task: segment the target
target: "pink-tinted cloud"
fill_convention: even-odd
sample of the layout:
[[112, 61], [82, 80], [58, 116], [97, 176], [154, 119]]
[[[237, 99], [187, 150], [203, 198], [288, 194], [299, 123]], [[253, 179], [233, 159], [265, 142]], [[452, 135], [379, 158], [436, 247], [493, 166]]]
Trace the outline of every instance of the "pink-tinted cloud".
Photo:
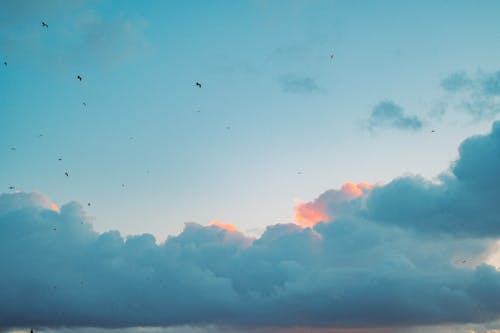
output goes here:
[[320, 222], [325, 222], [333, 220], [335, 217], [335, 206], [343, 205], [343, 204], [352, 200], [371, 190], [375, 186], [366, 182], [361, 182], [357, 184], [351, 182], [347, 182], [338, 190], [333, 189], [325, 192], [313, 201], [304, 203], [300, 203], [295, 206], [295, 220], [301, 227], [311, 227]]

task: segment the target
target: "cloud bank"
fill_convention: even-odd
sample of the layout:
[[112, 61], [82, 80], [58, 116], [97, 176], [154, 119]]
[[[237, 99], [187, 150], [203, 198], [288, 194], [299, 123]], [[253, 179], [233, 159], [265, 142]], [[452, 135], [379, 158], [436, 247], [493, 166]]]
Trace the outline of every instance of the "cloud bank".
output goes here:
[[[145, 326], [210, 325], [225, 327], [384, 327], [492, 322], [500, 317], [500, 271], [481, 262], [493, 251], [500, 234], [499, 180], [500, 176], [500, 123], [495, 123], [489, 135], [468, 138], [460, 147], [460, 157], [436, 183], [417, 177], [398, 178], [386, 185], [347, 184], [339, 190], [327, 191], [316, 200], [296, 206], [297, 216], [304, 216], [307, 223], [271, 225], [258, 239], [250, 238], [227, 224], [217, 222], [210, 226], [188, 223], [179, 235], [170, 237], [162, 244], [157, 244], [154, 237], [147, 234], [123, 238], [117, 231], [98, 233], [94, 231], [81, 206], [76, 203], [65, 204], [57, 210], [45, 195], [38, 193], [0, 194], [0, 330], [15, 327], [102, 327], [111, 328]], [[314, 220], [316, 209], [320, 212], [318, 221]]]

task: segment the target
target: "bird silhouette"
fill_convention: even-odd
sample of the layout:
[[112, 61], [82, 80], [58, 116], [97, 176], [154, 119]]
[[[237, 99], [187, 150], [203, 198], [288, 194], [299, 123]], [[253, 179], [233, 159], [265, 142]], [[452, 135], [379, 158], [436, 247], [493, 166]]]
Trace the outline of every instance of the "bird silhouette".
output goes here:
[[46, 22], [42, 21], [42, 27], [48, 28], [48, 24]]
[[437, 131], [435, 130], [431, 130], [431, 133], [435, 133]]
[[90, 206], [91, 206], [91, 203], [89, 201], [87, 205]]
[[11, 147], [10, 150], [12, 151], [16, 151], [17, 150], [16, 147]]
[[334, 58], [334, 54], [331, 54], [330, 57], [330, 59], [333, 59]]
[[7, 66], [9, 64], [5, 61], [3, 62], [4, 66]]
[[82, 104], [85, 108], [87, 106], [86, 102], [82, 102]]
[[194, 84], [199, 88], [203, 87], [202, 86], [201, 83], [197, 82]]
[[78, 75], [77, 74], [77, 79], [80, 81], [82, 81], [82, 76]]
[[67, 172], [65, 172], [65, 176], [68, 177], [69, 177], [69, 173]]
[[15, 186], [9, 186], [10, 191], [11, 190], [14, 190], [15, 188]]
[[62, 158], [58, 158], [58, 161], [62, 161]]

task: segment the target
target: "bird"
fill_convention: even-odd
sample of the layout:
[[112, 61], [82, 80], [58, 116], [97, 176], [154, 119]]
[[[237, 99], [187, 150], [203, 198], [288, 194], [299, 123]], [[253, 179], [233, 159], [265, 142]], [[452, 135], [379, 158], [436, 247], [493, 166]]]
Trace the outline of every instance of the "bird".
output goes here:
[[62, 158], [58, 158], [58, 161], [62, 161]]
[[4, 66], [7, 66], [8, 65], [7, 61], [5, 61], [3, 62]]
[[330, 59], [333, 59], [334, 58], [334, 54], [330, 54]]
[[232, 128], [229, 126], [224, 127], [227, 129], [225, 130], [230, 130]]
[[65, 176], [68, 177], [69, 177], [69, 173], [67, 172], [65, 172]]
[[90, 206], [91, 206], [91, 203], [89, 201], [87, 205]]
[[77, 74], [77, 79], [80, 81], [82, 81], [82, 76], [78, 75]]
[[38, 137], [43, 137], [45, 135], [43, 134], [39, 134]]
[[199, 88], [203, 87], [202, 86], [201, 83], [197, 82], [194, 84]]
[[46, 22], [42, 21], [42, 27], [48, 28], [48, 24]]
[[[55, 227], [51, 230], [56, 231], [57, 229]], [[55, 287], [54, 286], [54, 288], [55, 288]]]
[[82, 102], [82, 104], [85, 108], [87, 106], [86, 102]]
[[125, 188], [125, 184], [121, 184], [121, 187], [124, 188]]
[[431, 133], [435, 133], [437, 131], [435, 130], [431, 130]]
[[297, 172], [297, 175], [302, 175], [303, 173], [304, 172], [301, 171]]
[[14, 190], [15, 188], [15, 186], [9, 186], [10, 191], [11, 190]]
[[12, 151], [16, 151], [17, 150], [16, 147], [11, 147], [10, 150]]

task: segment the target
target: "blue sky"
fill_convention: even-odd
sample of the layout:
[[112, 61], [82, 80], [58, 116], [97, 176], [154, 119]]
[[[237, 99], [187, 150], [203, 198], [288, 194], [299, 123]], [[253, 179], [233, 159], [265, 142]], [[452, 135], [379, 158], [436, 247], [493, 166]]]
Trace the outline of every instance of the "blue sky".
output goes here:
[[[450, 207], [463, 200], [467, 192], [441, 174], [458, 177], [457, 184], [470, 184], [454, 173], [453, 162], [460, 158], [458, 148], [461, 142], [472, 135], [489, 133], [500, 112], [500, 3], [496, 1], [394, 1], [372, 2], [332, 1], [82, 1], [4, 1], [0, 13], [0, 64], [0, 95], [1, 125], [0, 136], [0, 192], [29, 195], [26, 206], [50, 207], [39, 202], [54, 202], [60, 207], [74, 200], [82, 205], [93, 234], [118, 229], [122, 235], [154, 234], [157, 242], [190, 230], [184, 223], [193, 222], [205, 226], [216, 220], [231, 224], [248, 236], [258, 237], [271, 225], [294, 222], [296, 211], [335, 220], [340, 211], [352, 215], [350, 204], [358, 195], [371, 197], [374, 209], [360, 215], [389, 228], [403, 219], [416, 222], [404, 227], [414, 231], [420, 220], [419, 209], [401, 204], [396, 213], [390, 209], [406, 187], [443, 204], [442, 189], [457, 195]], [[471, 236], [470, 255], [484, 261], [499, 233], [486, 242], [478, 241], [497, 228], [496, 211], [489, 215], [483, 212], [484, 222], [477, 228], [450, 231], [452, 235]], [[437, 190], [425, 182], [391, 183], [394, 178], [415, 174], [429, 181], [439, 176]], [[343, 186], [346, 182], [378, 184], [389, 193], [385, 196], [362, 186]], [[424, 228], [426, 233], [448, 227], [441, 216], [429, 219], [434, 227]], [[449, 242], [449, 255], [455, 259], [456, 242]], [[485, 172], [475, 164], [466, 172]], [[485, 173], [495, 179], [495, 169]], [[408, 236], [408, 245], [416, 240]]]
[[[4, 188], [13, 185], [25, 191], [39, 189], [61, 204], [70, 200], [94, 203], [90, 211], [99, 230], [119, 229], [126, 233], [150, 232], [160, 237], [180, 231], [185, 221], [209, 222], [215, 218], [235, 224], [243, 230], [293, 219], [293, 199], [310, 200], [320, 192], [348, 181], [385, 182], [406, 172], [435, 176], [456, 156], [456, 145], [469, 134], [487, 130], [491, 121], [475, 121], [457, 113], [436, 117], [448, 97], [438, 84], [447, 76], [458, 71], [496, 71], [498, 64], [498, 3], [439, 2], [350, 4], [346, 2], [290, 2], [285, 5], [271, 2], [153, 2], [141, 5], [133, 2], [82, 2], [69, 3], [7, 2], [2, 31], [2, 57], [8, 61], [0, 82], [4, 127], [1, 134], [3, 170], [0, 180]], [[411, 115], [420, 117], [425, 124], [421, 131], [407, 133], [386, 128], [375, 132], [365, 129], [372, 108], [386, 100], [393, 101]], [[49, 29], [41, 29], [40, 20], [50, 21]], [[203, 89], [194, 89], [196, 80], [203, 83]], [[80, 73], [85, 78], [81, 84], [74, 78]], [[66, 169], [72, 174], [66, 180], [63, 174]], [[438, 135], [428, 135], [436, 127]], [[16, 145], [15, 155], [8, 150]]]

